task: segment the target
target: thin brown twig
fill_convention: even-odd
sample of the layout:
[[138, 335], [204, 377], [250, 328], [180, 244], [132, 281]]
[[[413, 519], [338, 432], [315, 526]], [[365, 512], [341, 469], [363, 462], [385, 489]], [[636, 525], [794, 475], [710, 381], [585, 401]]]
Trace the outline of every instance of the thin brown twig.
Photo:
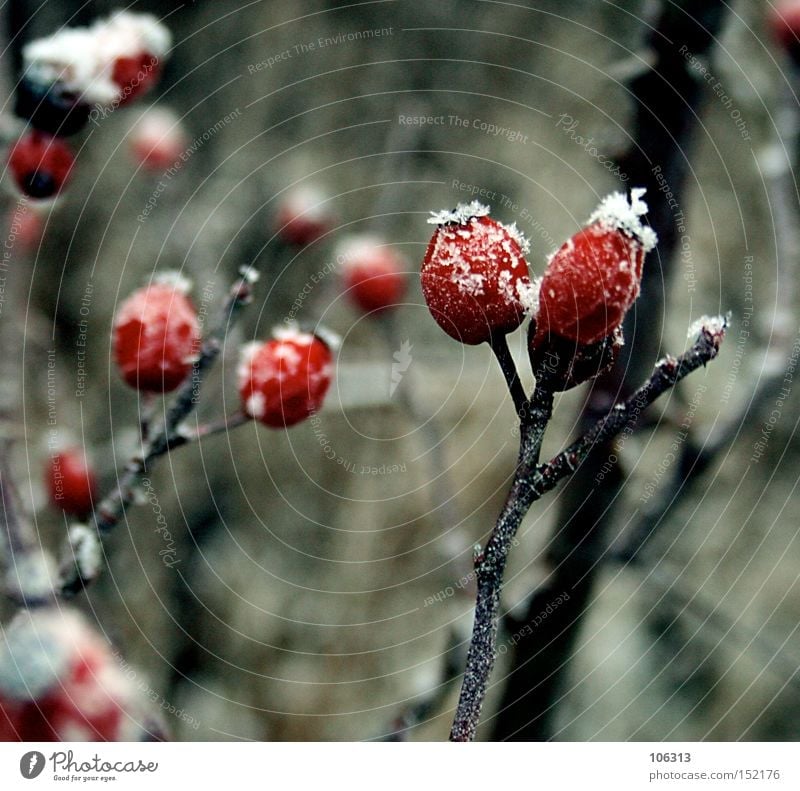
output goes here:
[[[196, 407], [198, 391], [204, 374], [211, 367], [221, 351], [226, 334], [245, 306], [251, 301], [254, 273], [246, 270], [234, 284], [223, 306], [220, 318], [204, 340], [197, 361], [170, 404], [162, 424], [156, 428], [151, 426], [141, 453], [128, 462], [115, 487], [96, 507], [93, 516], [97, 537], [101, 538], [112, 530], [123, 517], [126, 509], [134, 500], [138, 489], [152, 462], [173, 450], [197, 438], [197, 434], [185, 430], [183, 423]], [[75, 595], [95, 579], [99, 571], [99, 564], [81, 564], [81, 554], [71, 542], [62, 554], [58, 594], [64, 596]], [[79, 540], [86, 541], [88, 536], [82, 531]]]
[[594, 446], [611, 438], [628, 426], [636, 423], [645, 409], [663, 393], [692, 372], [717, 357], [727, 324], [727, 320], [720, 318], [705, 321], [694, 344], [680, 358], [666, 357], [658, 363], [649, 379], [624, 402], [619, 404], [584, 435], [546, 463], [537, 464], [544, 432], [552, 409], [552, 393], [546, 392], [537, 398], [538, 386], [531, 401], [531, 421], [527, 431], [523, 422], [520, 459], [504, 508], [484, 550], [476, 553], [475, 563], [478, 591], [473, 629], [461, 691], [450, 738], [454, 741], [470, 741], [474, 739], [496, 654], [496, 639], [503, 577], [510, 547], [523, 518], [534, 503], [566, 477], [588, 456]]

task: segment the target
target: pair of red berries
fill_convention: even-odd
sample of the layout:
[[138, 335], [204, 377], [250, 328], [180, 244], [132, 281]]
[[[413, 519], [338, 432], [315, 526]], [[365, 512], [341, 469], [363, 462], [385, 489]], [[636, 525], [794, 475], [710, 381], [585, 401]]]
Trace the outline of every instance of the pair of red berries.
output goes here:
[[[201, 332], [196, 310], [188, 297], [188, 284], [178, 278], [169, 278], [136, 291], [123, 303], [115, 318], [113, 344], [115, 360], [125, 383], [143, 392], [162, 393], [173, 391], [187, 379], [200, 352]], [[304, 420], [320, 408], [332, 379], [332, 343], [317, 335], [288, 327], [279, 331], [268, 341], [249, 344], [242, 352], [238, 373], [238, 388], [244, 413], [270, 427], [288, 427]]]
[[[341, 265], [344, 291], [348, 299], [360, 310], [367, 314], [378, 313], [391, 309], [401, 301], [407, 289], [406, 262], [394, 249], [384, 244], [380, 238], [369, 234], [357, 234], [347, 238], [337, 245], [335, 257]], [[313, 243], [333, 228], [333, 217], [326, 207], [327, 202], [323, 193], [311, 187], [300, 187], [289, 192], [279, 207], [276, 216], [279, 237], [287, 244], [296, 247], [302, 247]]]
[[421, 273], [423, 294], [435, 320], [452, 337], [470, 345], [490, 341], [494, 336], [507, 334], [518, 328], [529, 313], [532, 317], [530, 344], [532, 354], [571, 343], [577, 353], [614, 335], [639, 293], [644, 256], [656, 243], [655, 233], [640, 221], [647, 208], [642, 200], [643, 190], [633, 190], [630, 200], [618, 192], [606, 198], [584, 227], [552, 255], [541, 282], [531, 283], [526, 260], [527, 244], [514, 226], [505, 226], [489, 217], [489, 210], [477, 202], [435, 215], [430, 221], [438, 225], [426, 251]]

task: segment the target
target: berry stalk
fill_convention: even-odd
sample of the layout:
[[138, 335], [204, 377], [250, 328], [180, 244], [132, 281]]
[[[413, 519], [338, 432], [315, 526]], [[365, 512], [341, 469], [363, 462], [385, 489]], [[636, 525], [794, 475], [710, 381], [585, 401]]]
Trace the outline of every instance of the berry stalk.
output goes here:
[[717, 357], [728, 322], [722, 318], [703, 320], [697, 339], [687, 352], [676, 358], [669, 356], [658, 362], [650, 378], [624, 402], [617, 405], [584, 435], [546, 463], [538, 464], [538, 457], [552, 407], [552, 392], [538, 386], [531, 401], [530, 421], [526, 429], [523, 420], [519, 463], [505, 504], [484, 550], [476, 552], [475, 563], [478, 591], [472, 636], [458, 704], [450, 736], [451, 741], [470, 741], [474, 739], [496, 654], [496, 639], [502, 586], [507, 557], [520, 524], [532, 505], [578, 467], [587, 457], [594, 446], [613, 437], [626, 427], [637, 422], [643, 411], [661, 395], [691, 373]]

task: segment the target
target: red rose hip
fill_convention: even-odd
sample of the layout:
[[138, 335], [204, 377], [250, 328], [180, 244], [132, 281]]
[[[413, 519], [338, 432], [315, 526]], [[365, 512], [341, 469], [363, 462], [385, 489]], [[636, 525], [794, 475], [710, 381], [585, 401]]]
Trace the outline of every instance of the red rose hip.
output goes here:
[[800, 62], [800, 0], [779, 0], [770, 7], [767, 20], [769, 29], [773, 37], [780, 45], [784, 47], [796, 63]]
[[113, 343], [115, 360], [123, 378], [130, 386], [142, 391], [163, 393], [176, 389], [188, 375], [199, 352], [200, 342], [200, 328], [195, 308], [187, 297], [188, 283], [176, 277], [171, 276], [135, 292], [122, 304], [115, 318]]
[[331, 348], [329, 343], [315, 335], [291, 327], [277, 330], [274, 338], [265, 342], [251, 343], [243, 349], [238, 370], [238, 387], [243, 409], [247, 415], [272, 428], [288, 427], [301, 422], [320, 409], [331, 382], [333, 370]]
[[461, 205], [454, 211], [435, 214], [429, 222], [439, 225], [427, 248], [421, 271], [421, 281], [424, 298], [435, 320], [445, 332], [455, 339], [467, 344], [477, 344], [489, 340], [493, 334], [506, 334], [517, 329], [532, 306], [533, 291], [525, 258], [529, 246], [514, 225], [505, 226], [489, 217], [489, 209], [476, 202]]
[[61, 606], [21, 612], [5, 629], [0, 647], [0, 736], [4, 739], [19, 741], [125, 741], [149, 739], [153, 730], [146, 726], [157, 721], [148, 712], [148, 702], [137, 686], [135, 671], [127, 675], [112, 653], [107, 642], [77, 613]]
[[366, 235], [350, 237], [340, 245], [337, 260], [342, 262], [344, 285], [347, 297], [361, 310], [366, 313], [379, 312], [395, 306], [402, 298], [407, 288], [406, 272], [408, 268], [404, 259], [391, 248], [385, 245], [375, 237]]
[[130, 134], [130, 150], [134, 157], [145, 169], [153, 171], [163, 171], [179, 163], [181, 156], [186, 149], [187, 139], [179, 118], [171, 111], [159, 108], [149, 110], [137, 121]]
[[326, 206], [326, 196], [320, 191], [311, 187], [299, 187], [289, 192], [278, 209], [275, 221], [278, 227], [278, 235], [287, 244], [300, 247], [311, 244], [331, 229], [334, 221]]
[[46, 482], [50, 498], [54, 506], [76, 517], [84, 517], [91, 512], [97, 488], [95, 475], [82, 448], [70, 447], [54, 454], [49, 458], [46, 470]]
[[31, 131], [20, 137], [11, 149], [8, 156], [8, 167], [18, 187], [26, 196], [36, 199], [44, 199], [52, 197], [58, 193], [68, 181], [74, 162], [74, 157], [69, 147], [64, 141], [43, 132]]
[[534, 345], [539, 345], [550, 334], [585, 345], [596, 343], [612, 334], [621, 324], [626, 314], [638, 296], [645, 254], [655, 246], [656, 237], [651, 228], [642, 224], [641, 217], [648, 209], [641, 199], [645, 190], [633, 189], [630, 202], [621, 192], [609, 195], [590, 218], [587, 226], [572, 237], [551, 257], [540, 286]]

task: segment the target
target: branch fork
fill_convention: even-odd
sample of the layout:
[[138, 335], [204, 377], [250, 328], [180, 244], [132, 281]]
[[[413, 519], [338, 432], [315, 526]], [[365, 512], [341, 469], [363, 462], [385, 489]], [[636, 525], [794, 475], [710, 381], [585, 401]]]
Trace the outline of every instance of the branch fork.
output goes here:
[[461, 690], [450, 737], [451, 741], [472, 741], [475, 737], [482, 707], [496, 656], [496, 640], [504, 571], [512, 543], [523, 519], [532, 505], [576, 469], [587, 457], [596, 444], [609, 439], [638, 421], [643, 411], [661, 395], [695, 370], [704, 366], [718, 355], [728, 323], [728, 317], [703, 318], [697, 325], [697, 336], [691, 347], [679, 357], [668, 355], [656, 364], [650, 378], [625, 401], [616, 405], [581, 437], [548, 461], [540, 464], [539, 457], [544, 436], [552, 414], [554, 394], [545, 377], [539, 380], [530, 400], [525, 396], [518, 374], [504, 337], [493, 337], [490, 343], [502, 370], [520, 420], [520, 451], [516, 471], [503, 509], [483, 551], [475, 551], [474, 560], [478, 591], [473, 628]]

